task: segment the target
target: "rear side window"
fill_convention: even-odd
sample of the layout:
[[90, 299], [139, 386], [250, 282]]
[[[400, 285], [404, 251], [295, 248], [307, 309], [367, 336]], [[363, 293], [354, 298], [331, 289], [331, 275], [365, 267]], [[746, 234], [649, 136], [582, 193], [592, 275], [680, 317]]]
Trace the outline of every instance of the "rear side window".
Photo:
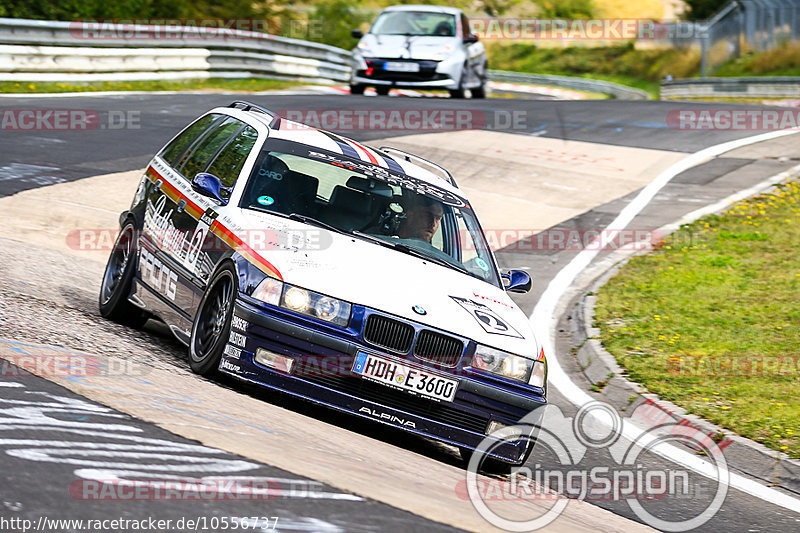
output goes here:
[[183, 168], [176, 168], [183, 176], [190, 180], [193, 179], [196, 174], [205, 170], [212, 159], [234, 134], [244, 126], [244, 123], [234, 118], [230, 117], [215, 125], [193, 149], [191, 154], [183, 165]]
[[241, 171], [246, 159], [253, 147], [258, 137], [257, 131], [252, 126], [247, 126], [234, 136], [231, 140], [219, 153], [206, 171], [213, 174], [219, 178], [223, 186], [228, 188], [233, 187]]
[[187, 154], [190, 148], [194, 143], [214, 122], [223, 116], [217, 114], [213, 114], [202, 117], [193, 123], [167, 145], [160, 155], [169, 164], [173, 167], [178, 167], [182, 162], [184, 154]]

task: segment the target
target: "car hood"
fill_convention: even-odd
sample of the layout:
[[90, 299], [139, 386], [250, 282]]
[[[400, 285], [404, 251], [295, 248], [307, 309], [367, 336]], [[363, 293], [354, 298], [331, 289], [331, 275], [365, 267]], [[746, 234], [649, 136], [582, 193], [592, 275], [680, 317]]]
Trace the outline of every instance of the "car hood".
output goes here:
[[369, 47], [357, 49], [365, 57], [431, 60], [443, 60], [442, 53], [446, 54], [457, 49], [459, 42], [458, 37], [423, 36], [383, 35], [367, 34], [360, 41]]
[[294, 221], [251, 211], [241, 211], [242, 227], [274, 230], [277, 235], [294, 235], [289, 243], [283, 242], [275, 248], [258, 252], [276, 268], [287, 283], [456, 334], [496, 348], [531, 357], [539, 353], [528, 318], [502, 289], [463, 273], [378, 244]]

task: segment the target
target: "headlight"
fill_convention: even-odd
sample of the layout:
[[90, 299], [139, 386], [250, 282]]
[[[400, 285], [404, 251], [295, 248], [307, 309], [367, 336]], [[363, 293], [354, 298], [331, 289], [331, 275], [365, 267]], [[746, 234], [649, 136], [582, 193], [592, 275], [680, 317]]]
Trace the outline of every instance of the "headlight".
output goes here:
[[313, 317], [342, 326], [348, 326], [352, 304], [320, 294], [298, 287], [287, 284], [273, 278], [266, 278], [256, 287], [251, 296], [264, 302], [285, 308], [292, 311]]
[[447, 45], [439, 51], [433, 54], [432, 59], [436, 61], [442, 61], [446, 59], [451, 53], [453, 49], [452, 45]]
[[267, 277], [258, 285], [251, 295], [252, 297], [273, 305], [279, 305], [281, 296], [283, 289], [283, 282], [274, 278]]
[[545, 388], [547, 377], [547, 364], [543, 348], [541, 348], [539, 355], [534, 363], [534, 365], [529, 384], [536, 387]]
[[293, 311], [304, 313], [306, 313], [308, 309], [310, 300], [310, 293], [303, 289], [296, 287], [287, 287], [283, 294], [283, 306]]
[[472, 361], [472, 367], [478, 369], [500, 375], [508, 378], [527, 383], [531, 376], [531, 372], [534, 361], [523, 357], [484, 346], [478, 345]]

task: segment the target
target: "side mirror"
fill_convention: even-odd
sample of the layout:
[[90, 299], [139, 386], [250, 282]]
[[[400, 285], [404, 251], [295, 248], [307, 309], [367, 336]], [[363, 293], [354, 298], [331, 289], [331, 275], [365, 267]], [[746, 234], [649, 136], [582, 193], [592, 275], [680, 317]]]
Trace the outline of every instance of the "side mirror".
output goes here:
[[222, 205], [227, 205], [228, 200], [222, 198], [221, 191], [225, 191], [230, 192], [230, 190], [222, 187], [221, 180], [215, 175], [209, 173], [201, 172], [195, 176], [191, 183], [193, 190], [204, 196], [212, 198], [218, 201]]
[[479, 41], [479, 37], [478, 36], [474, 34], [467, 35], [469, 36], [464, 37], [463, 42], [466, 44], [471, 44], [475, 43]]
[[362, 30], [358, 29], [355, 29], [351, 31], [351, 35], [353, 38], [360, 39], [362, 38], [364, 34]]
[[529, 292], [532, 286], [532, 278], [527, 272], [520, 270], [509, 270], [508, 273], [501, 274], [503, 281], [505, 290], [508, 292], [521, 293], [525, 293]]

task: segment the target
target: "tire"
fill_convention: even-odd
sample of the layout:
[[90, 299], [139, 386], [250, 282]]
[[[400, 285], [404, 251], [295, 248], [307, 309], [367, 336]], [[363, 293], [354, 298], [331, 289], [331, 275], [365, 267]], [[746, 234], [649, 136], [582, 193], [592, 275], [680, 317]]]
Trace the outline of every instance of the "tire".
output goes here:
[[382, 86], [377, 86], [375, 87], [376, 93], [380, 96], [384, 96], [388, 95], [390, 91], [390, 87], [381, 85]]
[[459, 82], [458, 88], [454, 90], [449, 90], [450, 98], [461, 99], [465, 98], [465, 94], [464, 81], [467, 73], [468, 65], [465, 63], [463, 66]]
[[351, 84], [349, 88], [350, 88], [350, 94], [355, 95], [363, 95], [363, 94], [365, 90], [365, 86], [363, 85], [353, 85]]
[[101, 285], [98, 304], [101, 316], [134, 327], [141, 327], [148, 320], [148, 315], [128, 301], [134, 276], [136, 259], [136, 230], [133, 222], [127, 222], [118, 235], [106, 266]]
[[483, 68], [483, 77], [481, 77], [481, 82], [480, 86], [471, 90], [471, 97], [477, 99], [482, 99], [486, 97], [486, 89], [488, 70], [488, 65], [485, 64]]
[[229, 338], [235, 299], [238, 290], [235, 272], [230, 265], [226, 265], [217, 272], [207, 287], [194, 318], [189, 345], [189, 360], [192, 371], [201, 375], [208, 376], [215, 374], [225, 346]]

